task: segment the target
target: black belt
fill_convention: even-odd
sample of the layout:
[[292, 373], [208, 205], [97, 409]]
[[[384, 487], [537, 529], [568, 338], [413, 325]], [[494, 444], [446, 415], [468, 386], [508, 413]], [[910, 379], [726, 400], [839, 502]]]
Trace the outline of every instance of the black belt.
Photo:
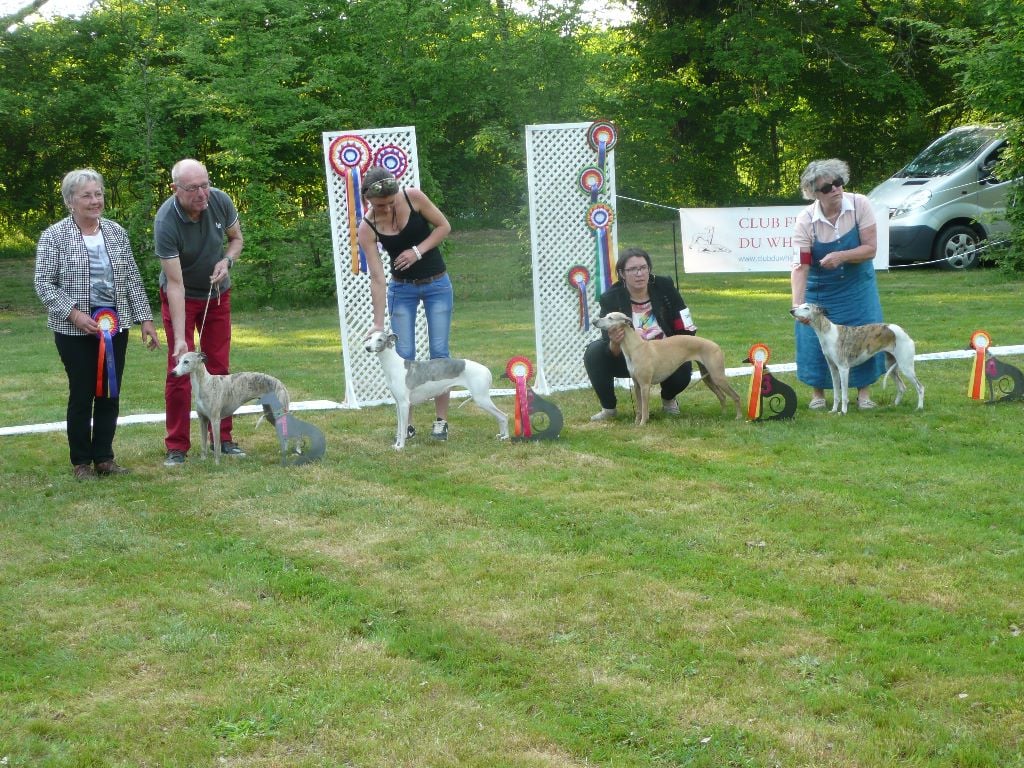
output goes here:
[[392, 275], [392, 280], [398, 283], [403, 284], [420, 285], [432, 283], [442, 278], [446, 275], [446, 271], [442, 271], [442, 272], [429, 277], [414, 279], [404, 279], [396, 277]]

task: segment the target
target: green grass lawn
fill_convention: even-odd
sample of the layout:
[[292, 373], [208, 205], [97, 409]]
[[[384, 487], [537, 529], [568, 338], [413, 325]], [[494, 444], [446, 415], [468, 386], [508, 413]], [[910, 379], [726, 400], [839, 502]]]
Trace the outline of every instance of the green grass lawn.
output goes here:
[[[235, 436], [251, 455], [216, 466], [193, 457], [178, 471], [163, 469], [162, 424], [122, 426], [117, 435], [118, 458], [133, 474], [86, 485], [71, 479], [64, 433], [0, 437], [0, 766], [574, 766], [1024, 766], [1024, 524], [1020, 512], [1024, 403], [989, 405], [967, 399], [969, 360], [919, 362], [926, 410], [891, 406], [893, 388], [873, 392], [883, 408], [842, 418], [807, 411], [808, 392], [789, 374], [778, 374], [801, 395], [798, 417], [790, 422], [737, 423], [702, 384], [681, 395], [682, 416], [633, 427], [630, 393], [621, 390], [619, 422], [590, 424], [598, 402], [588, 390], [550, 395], [566, 417], [562, 437], [545, 443], [496, 442], [493, 418], [470, 405], [452, 411], [449, 443], [416, 438], [401, 455], [392, 451], [393, 408], [300, 413], [325, 432], [329, 448], [322, 463], [281, 468], [274, 432], [248, 416], [237, 418]], [[497, 375], [512, 355], [533, 355], [532, 295], [521, 247], [510, 233], [472, 232], [454, 237], [449, 260], [458, 295], [452, 350], [487, 363]], [[984, 328], [999, 346], [1024, 343], [1022, 283], [985, 269], [962, 274], [910, 268], [880, 275], [883, 308], [916, 339], [919, 354], [965, 348], [974, 329]], [[67, 385], [31, 283], [31, 259], [0, 259], [0, 341], [4, 362], [0, 425], [62, 421]], [[281, 376], [296, 399], [343, 399], [337, 310], [330, 306], [236, 314], [233, 364]], [[775, 363], [794, 359], [786, 275], [683, 275], [682, 289], [703, 334], [721, 343], [729, 366], [738, 366], [754, 342], [768, 343]], [[147, 354], [135, 336], [123, 391], [122, 414], [162, 411], [163, 352]], [[659, 271], [673, 274], [671, 228], [663, 224], [619, 226], [620, 244], [650, 246]], [[746, 377], [732, 381], [745, 399]]]

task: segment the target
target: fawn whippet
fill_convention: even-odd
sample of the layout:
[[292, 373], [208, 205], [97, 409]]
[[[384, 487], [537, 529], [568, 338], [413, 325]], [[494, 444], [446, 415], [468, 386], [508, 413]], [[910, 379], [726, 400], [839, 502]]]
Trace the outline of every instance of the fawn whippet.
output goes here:
[[606, 330], [621, 326], [625, 331], [622, 348], [629, 372], [635, 382], [639, 407], [636, 419], [636, 425], [646, 424], [649, 414], [649, 391], [652, 386], [661, 382], [686, 362], [692, 361], [697, 363], [704, 382], [718, 398], [722, 406], [726, 406], [726, 395], [735, 402], [737, 420], [743, 417], [739, 396], [728, 383], [724, 368], [724, 356], [720, 347], [711, 340], [695, 336], [677, 335], [649, 341], [642, 339], [633, 327], [631, 318], [620, 312], [611, 312], [593, 322], [597, 327]]

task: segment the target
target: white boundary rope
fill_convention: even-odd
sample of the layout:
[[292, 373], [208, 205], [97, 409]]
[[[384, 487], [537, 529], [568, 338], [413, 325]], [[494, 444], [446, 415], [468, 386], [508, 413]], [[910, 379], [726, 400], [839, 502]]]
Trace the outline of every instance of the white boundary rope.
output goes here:
[[[39, 424], [5, 427], [0, 427], [0, 436], [57, 432], [66, 430], [66, 422], [52, 422]], [[344, 404], [326, 400], [292, 402], [289, 409], [293, 411], [318, 410], [349, 410]], [[972, 349], [965, 349], [916, 355], [914, 361], [925, 361], [959, 359], [975, 357], [976, 352]], [[119, 417], [117, 425], [164, 422], [165, 413], [152, 414], [139, 414]], [[1009, 345], [989, 348], [990, 353], [996, 356], [1017, 355], [1024, 355], [1024, 345]], [[750, 375], [753, 371], [753, 366], [726, 368], [726, 375], [732, 377]], [[796, 363], [792, 362], [768, 366], [771, 372], [791, 372], [796, 370]], [[245, 405], [238, 409], [235, 414], [251, 414], [262, 413], [262, 405]], [[491, 396], [513, 396], [516, 390], [510, 389], [495, 390], [491, 389]], [[469, 393], [462, 391], [453, 391], [451, 395], [455, 398], [467, 398]], [[192, 410], [190, 418], [197, 419], [197, 414]], [[695, 372], [693, 378], [700, 379], [700, 372]]]

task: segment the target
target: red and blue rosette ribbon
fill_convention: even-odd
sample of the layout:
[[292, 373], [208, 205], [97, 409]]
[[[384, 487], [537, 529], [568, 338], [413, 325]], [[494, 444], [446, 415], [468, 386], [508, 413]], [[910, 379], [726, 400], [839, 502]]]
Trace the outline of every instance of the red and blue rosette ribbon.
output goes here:
[[587, 166], [581, 172], [578, 181], [579, 185], [585, 194], [589, 195], [591, 204], [598, 202], [598, 194], [604, 186], [605, 179], [603, 171], [599, 168], [595, 166]]
[[761, 415], [761, 406], [764, 387], [764, 368], [770, 356], [770, 350], [765, 344], [756, 344], [749, 349], [748, 360], [754, 366], [748, 396], [747, 417], [751, 420], [757, 420]]
[[349, 134], [336, 137], [330, 145], [328, 154], [332, 168], [345, 180], [348, 212], [347, 224], [349, 232], [351, 259], [352, 274], [367, 273], [366, 255], [358, 242], [357, 234], [358, 226], [363, 216], [361, 186], [361, 176], [368, 169], [372, 159], [372, 152], [370, 146], [361, 136]]
[[597, 274], [599, 279], [602, 293], [610, 288], [615, 279], [615, 275], [613, 259], [613, 251], [610, 232], [614, 217], [614, 212], [610, 206], [604, 203], [595, 203], [588, 208], [586, 216], [587, 225], [595, 233]]
[[568, 283], [577, 290], [579, 303], [580, 330], [586, 331], [590, 330], [589, 309], [587, 298], [587, 290], [590, 280], [590, 275], [587, 269], [582, 266], [576, 266], [571, 268], [568, 274]]
[[514, 437], [532, 437], [532, 432], [530, 418], [528, 381], [532, 377], [533, 371], [531, 362], [526, 357], [514, 357], [508, 361], [506, 368], [506, 375], [514, 384], [515, 393], [514, 416]]
[[598, 152], [598, 167], [603, 170], [605, 164], [607, 152], [613, 148], [617, 141], [617, 128], [609, 121], [603, 120], [592, 123], [587, 132], [587, 139], [592, 149]]
[[980, 400], [985, 398], [985, 375], [988, 349], [991, 345], [991, 337], [985, 330], [977, 330], [972, 335], [970, 341], [970, 347], [976, 351], [972, 366], [971, 376], [968, 387], [968, 398]]
[[119, 331], [119, 321], [116, 311], [111, 308], [99, 308], [92, 313], [92, 317], [100, 327], [97, 333], [100, 340], [97, 368], [96, 385], [96, 397], [104, 397], [104, 378], [107, 383], [107, 398], [118, 398], [119, 394], [116, 370], [116, 360], [113, 345], [113, 338]]

